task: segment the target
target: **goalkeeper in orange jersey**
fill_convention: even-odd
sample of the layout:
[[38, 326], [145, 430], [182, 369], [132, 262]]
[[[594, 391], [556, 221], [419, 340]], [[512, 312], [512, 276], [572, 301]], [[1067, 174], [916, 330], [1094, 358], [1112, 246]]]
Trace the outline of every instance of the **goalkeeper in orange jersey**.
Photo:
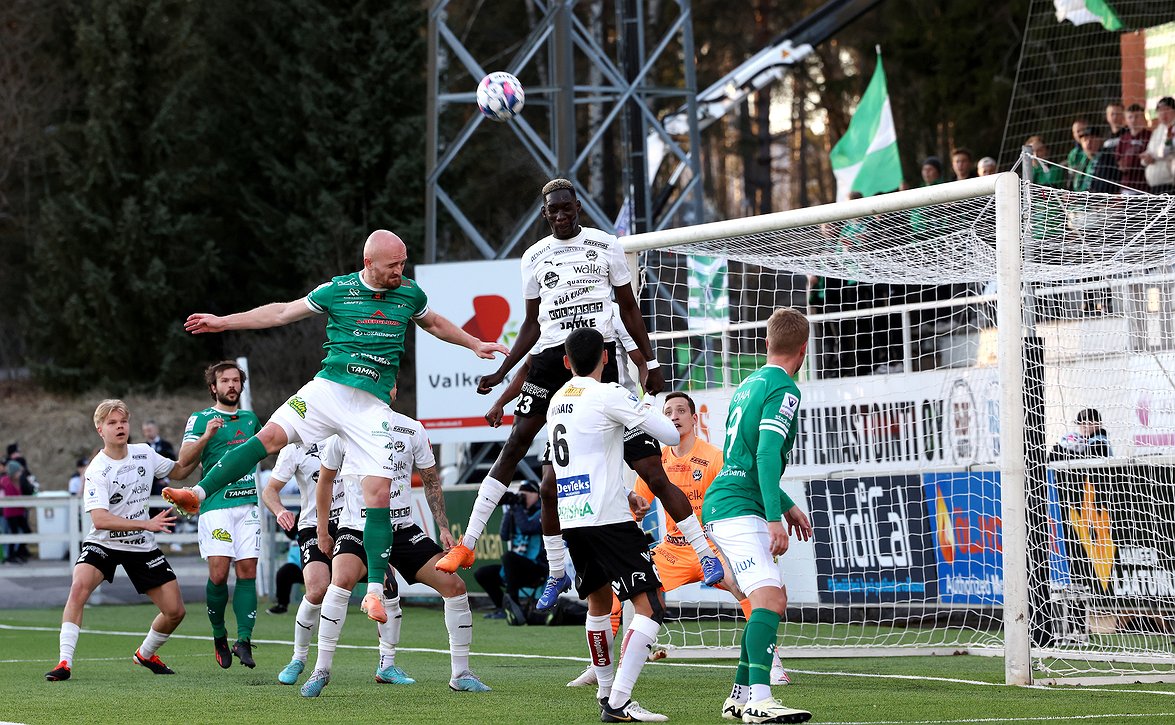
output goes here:
[[[675, 426], [681, 438], [679, 445], [663, 447], [661, 454], [661, 463], [670, 481], [685, 493], [691, 503], [695, 515], [700, 516], [704, 493], [723, 467], [722, 450], [697, 436], [699, 421], [694, 400], [684, 392], [671, 392], [664, 397], [663, 412]], [[702, 567], [698, 555], [678, 529], [676, 523], [667, 516], [665, 537], [653, 550], [654, 563], [665, 591], [671, 591], [685, 585], [704, 581]], [[738, 598], [745, 617], [749, 618], [751, 609], [748, 599], [738, 590], [729, 567], [724, 567], [727, 575], [717, 586], [728, 590]], [[775, 654], [769, 681], [773, 685], [790, 685], [790, 677]], [[644, 480], [638, 478], [633, 492], [649, 504], [655, 496]], [[595, 684], [594, 669], [589, 666], [584, 673], [567, 685], [575, 687]], [[613, 599], [613, 628], [615, 632], [620, 620], [619, 600]]]

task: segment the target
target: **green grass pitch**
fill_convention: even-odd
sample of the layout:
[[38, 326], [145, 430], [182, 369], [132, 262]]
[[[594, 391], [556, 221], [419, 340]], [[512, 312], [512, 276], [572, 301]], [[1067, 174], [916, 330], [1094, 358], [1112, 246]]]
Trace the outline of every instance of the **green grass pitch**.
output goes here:
[[[599, 722], [594, 688], [567, 689], [564, 684], [583, 669], [586, 650], [582, 627], [509, 627], [504, 620], [485, 620], [475, 611], [472, 667], [494, 690], [484, 694], [450, 692], [446, 634], [438, 608], [406, 606], [398, 662], [419, 683], [411, 686], [376, 685], [372, 677], [377, 659], [375, 626], [352, 606], [336, 657], [332, 682], [318, 700], [301, 699], [297, 688], [277, 684], [276, 673], [290, 660], [293, 612], [279, 617], [260, 613], [255, 634], [257, 668], [221, 670], [213, 659], [208, 625], [200, 605], [194, 603], [175, 637], [159, 653], [178, 675], [156, 676], [130, 662], [153, 614], [149, 606], [104, 606], [87, 609], [71, 681], [48, 684], [42, 675], [56, 664], [59, 609], [0, 611], [0, 720], [25, 723], [103, 723], [180, 722], [231, 725], [271, 723], [548, 723]], [[1175, 723], [1175, 685], [1134, 685], [1088, 688], [1018, 688], [1002, 686], [1002, 659], [977, 657], [788, 660], [795, 684], [774, 689], [776, 696], [792, 706], [810, 709], [818, 723], [1128, 723], [1136, 725]], [[634, 698], [677, 723], [716, 723], [734, 673], [730, 660], [668, 660], [648, 664], [638, 683]]]

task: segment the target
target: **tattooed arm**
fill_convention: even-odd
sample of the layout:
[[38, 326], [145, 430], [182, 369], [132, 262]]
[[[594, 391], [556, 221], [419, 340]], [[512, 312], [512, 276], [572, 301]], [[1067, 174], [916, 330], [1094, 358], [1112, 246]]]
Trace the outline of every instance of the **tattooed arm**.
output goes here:
[[423, 482], [426, 500], [437, 524], [440, 534], [440, 544], [446, 551], [456, 543], [449, 528], [444, 499], [437, 467], [435, 465], [419, 471]]

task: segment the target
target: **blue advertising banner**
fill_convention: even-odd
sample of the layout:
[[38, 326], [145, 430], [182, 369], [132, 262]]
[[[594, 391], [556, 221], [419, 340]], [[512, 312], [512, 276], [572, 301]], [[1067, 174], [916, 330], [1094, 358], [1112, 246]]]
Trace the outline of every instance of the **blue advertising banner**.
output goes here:
[[810, 516], [815, 532], [815, 551], [819, 597], [822, 602], [861, 603], [936, 601], [938, 594], [938, 585], [931, 548], [932, 540], [922, 502], [921, 478], [917, 476], [881, 476], [809, 481]]

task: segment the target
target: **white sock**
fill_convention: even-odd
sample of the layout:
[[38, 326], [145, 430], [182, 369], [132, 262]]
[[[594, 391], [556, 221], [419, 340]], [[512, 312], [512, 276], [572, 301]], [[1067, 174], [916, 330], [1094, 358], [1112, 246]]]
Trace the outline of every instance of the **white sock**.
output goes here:
[[79, 637], [80, 626], [71, 622], [64, 622], [61, 626], [59, 638], [59, 661], [65, 661], [67, 667], [72, 667], [73, 660], [77, 642]]
[[699, 559], [715, 555], [710, 547], [696, 516], [691, 515], [681, 522], [676, 522], [678, 528], [693, 548]]
[[487, 476], [480, 485], [477, 498], [474, 503], [466, 531], [461, 542], [468, 548], [473, 549], [484, 531], [487, 521], [498, 505], [508, 487], [495, 479]]
[[350, 595], [349, 591], [333, 584], [328, 587], [321, 605], [319, 623], [317, 662], [314, 669], [330, 671], [333, 663], [333, 658], [340, 633], [346, 617]]
[[199, 501], [202, 502], [206, 499], [206, 493], [204, 489], [198, 484], [194, 486], [193, 485], [192, 489], [195, 493]]
[[369, 595], [374, 594], [378, 596], [382, 599], [383, 597], [384, 587], [382, 582], [368, 582], [366, 594]]
[[379, 670], [394, 665], [397, 646], [400, 638], [400, 632], [402, 620], [402, 611], [400, 605], [400, 600], [398, 596], [393, 598], [384, 598], [383, 602], [388, 619], [386, 623], [378, 625], [380, 642], [379, 649], [380, 654], [379, 661]]
[[750, 690], [748, 686], [741, 685], [736, 683], [733, 686], [730, 697], [731, 698], [742, 704], [747, 704]]
[[322, 605], [311, 603], [307, 598], [303, 597], [296, 614], [295, 621], [294, 646], [293, 659], [303, 662], [307, 660], [310, 643], [319, 622]]
[[549, 536], [543, 535], [543, 545], [547, 555], [549, 566], [549, 575], [553, 577], [558, 578], [564, 575], [566, 566], [566, 549], [564, 541], [561, 535]]
[[618, 708], [626, 704], [630, 698], [636, 681], [655, 643], [661, 626], [650, 618], [640, 614], [635, 614], [624, 639], [621, 658], [609, 700], [609, 705], [614, 708]]
[[751, 693], [750, 696], [750, 701], [757, 702], [772, 698], [770, 684], [750, 684]]
[[149, 660], [170, 637], [170, 633], [163, 633], [151, 628], [138, 650], [141, 657]]
[[597, 699], [608, 697], [612, 689], [615, 673], [614, 664], [612, 655], [614, 636], [612, 631], [610, 614], [596, 616], [588, 615], [585, 622], [585, 626], [589, 648], [589, 656], [590, 664], [596, 675], [598, 687], [596, 695]]
[[472, 616], [467, 593], [458, 596], [443, 598], [444, 606], [444, 617], [450, 645], [452, 677], [456, 677], [469, 669], [469, 655], [472, 638]]

